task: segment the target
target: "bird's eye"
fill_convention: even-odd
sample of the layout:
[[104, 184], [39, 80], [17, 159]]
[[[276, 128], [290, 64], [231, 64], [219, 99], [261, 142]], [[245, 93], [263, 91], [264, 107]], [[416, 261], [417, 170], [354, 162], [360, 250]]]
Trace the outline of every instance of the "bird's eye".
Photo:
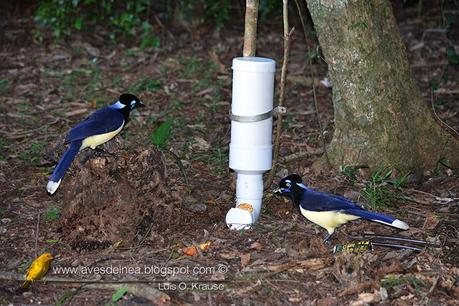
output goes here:
[[136, 103], [135, 99], [134, 101], [133, 99], [130, 104], [131, 107], [134, 107]]
[[287, 187], [291, 187], [291, 181], [288, 180], [285, 182]]

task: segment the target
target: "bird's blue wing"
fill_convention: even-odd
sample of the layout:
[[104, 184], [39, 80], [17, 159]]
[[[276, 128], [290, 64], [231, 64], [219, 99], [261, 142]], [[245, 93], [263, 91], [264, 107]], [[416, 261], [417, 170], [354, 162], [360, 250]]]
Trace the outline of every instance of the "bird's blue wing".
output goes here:
[[301, 206], [305, 209], [312, 211], [331, 211], [335, 210], [337, 211], [349, 209], [357, 209], [361, 210], [362, 208], [358, 205], [351, 201], [343, 197], [338, 196], [322, 192], [318, 192], [313, 190], [305, 190], [304, 193], [303, 198], [301, 202]]
[[82, 140], [90, 136], [108, 133], [119, 129], [124, 122], [124, 118], [123, 114], [116, 110], [111, 108], [106, 107], [93, 113], [87, 118], [83, 121], [71, 129], [67, 134], [65, 142], [67, 143], [78, 140]]

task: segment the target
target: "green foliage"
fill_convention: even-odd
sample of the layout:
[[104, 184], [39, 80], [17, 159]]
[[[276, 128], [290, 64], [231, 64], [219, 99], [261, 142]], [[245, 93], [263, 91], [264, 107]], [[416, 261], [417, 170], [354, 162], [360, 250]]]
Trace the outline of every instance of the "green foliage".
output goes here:
[[428, 285], [423, 281], [415, 276], [404, 276], [390, 275], [386, 275], [381, 281], [382, 286], [388, 289], [399, 286], [405, 284], [409, 285], [414, 288], [425, 287]]
[[444, 19], [443, 21], [444, 25], [448, 30], [452, 28], [456, 22], [456, 17], [453, 15], [451, 15], [445, 14]]
[[37, 164], [41, 157], [43, 147], [43, 143], [32, 143], [29, 148], [23, 151], [19, 156], [20, 160], [27, 161], [33, 165]]
[[429, 87], [430, 87], [432, 91], [436, 91], [439, 87], [440, 83], [437, 79], [433, 79], [429, 81]]
[[170, 103], [171, 108], [175, 110], [180, 110], [182, 108], [183, 104], [181, 100], [175, 97], [173, 98], [172, 99]]
[[52, 28], [53, 36], [58, 39], [67, 37], [74, 32], [90, 29], [100, 25], [106, 26], [110, 32], [109, 35], [112, 40], [116, 40], [120, 37], [125, 36], [135, 36], [141, 33], [141, 47], [153, 46], [155, 47], [159, 45], [159, 39], [153, 36], [151, 26], [145, 16], [151, 5], [150, 0], [129, 0], [116, 2], [109, 0], [74, 0], [70, 1], [64, 0], [45, 0], [41, 1], [35, 13], [35, 19], [38, 24]]
[[152, 92], [161, 89], [161, 85], [160, 81], [154, 79], [144, 78], [139, 80], [136, 83], [130, 87], [130, 91], [136, 93], [142, 92], [144, 91], [148, 91]]
[[4, 79], [0, 79], [0, 94], [2, 95], [7, 93], [8, 89], [8, 81]]
[[164, 122], [150, 135], [150, 139], [155, 146], [163, 150], [166, 146], [167, 141], [170, 137], [172, 128], [172, 125], [174, 121], [173, 119], [168, 119], [168, 120]]
[[[51, 28], [54, 37], [58, 39], [64, 38], [75, 32], [92, 29], [96, 26], [102, 26], [109, 30], [109, 36], [113, 41], [126, 36], [141, 38], [140, 47], [159, 47], [160, 42], [158, 37], [153, 33], [151, 22], [154, 23], [152, 11], [157, 15], [162, 15], [166, 21], [171, 21], [179, 15], [188, 23], [193, 24], [211, 23], [218, 29], [231, 20], [232, 15], [240, 16], [241, 4], [236, 1], [226, 0], [193, 0], [171, 1], [135, 0], [116, 1], [110, 0], [41, 0], [35, 13], [35, 20], [39, 25]], [[280, 15], [283, 1], [273, 0], [261, 0], [259, 10], [260, 21], [267, 21], [271, 15]], [[44, 40], [40, 31], [33, 31], [33, 39], [38, 42]]]
[[192, 57], [180, 59], [180, 64], [184, 67], [182, 72], [182, 76], [187, 79], [193, 79], [199, 77], [201, 73], [205, 72], [207, 69], [200, 59], [196, 57], [192, 56]]
[[194, 19], [195, 20], [199, 20], [200, 23], [211, 21], [214, 21], [216, 28], [220, 29], [224, 22], [230, 19], [231, 1], [229, 0], [221, 0], [217, 1], [213, 0], [186, 0], [184, 1], [179, 1], [178, 6], [172, 9], [181, 13], [185, 21], [190, 22]]
[[372, 174], [371, 179], [365, 183], [365, 187], [363, 189], [362, 194], [367, 201], [373, 209], [380, 207], [385, 207], [389, 206], [396, 196], [406, 184], [406, 176], [391, 178], [393, 171], [390, 169], [381, 169], [376, 171]]
[[453, 169], [452, 166], [451, 161], [445, 158], [439, 158], [441, 159], [437, 162], [447, 168], [452, 169]]
[[0, 137], [0, 160], [4, 160], [6, 157], [6, 151], [8, 147], [8, 140], [6, 138]]
[[315, 48], [311, 48], [308, 52], [308, 56], [311, 63], [315, 63], [320, 57], [321, 51], [320, 52], [320, 47], [318, 44]]
[[112, 302], [116, 302], [123, 298], [123, 297], [128, 291], [129, 290], [125, 287], [120, 287], [112, 296]]
[[208, 165], [211, 165], [211, 173], [215, 176], [219, 177], [227, 173], [227, 167], [229, 159], [228, 150], [220, 147], [215, 147], [217, 148], [212, 148], [206, 152], [203, 152], [198, 155], [193, 156], [192, 159], [194, 161], [201, 161]]
[[262, 21], [267, 21], [269, 17], [274, 16], [281, 16], [282, 12], [282, 1], [272, 0], [261, 0], [259, 6], [259, 19]]
[[456, 52], [454, 47], [452, 46], [450, 46], [446, 48], [447, 57], [448, 63], [452, 65], [456, 65], [459, 64], [459, 56]]
[[65, 291], [59, 298], [56, 303], [56, 306], [62, 306], [69, 302], [72, 298], [80, 293], [85, 288], [82, 286], [78, 288], [74, 288], [70, 290]]
[[143, 21], [142, 26], [143, 31], [142, 31], [140, 48], [143, 49], [146, 47], [151, 47], [158, 48], [160, 45], [160, 41], [158, 37], [154, 36], [152, 32], [152, 28], [151, 24], [147, 21]]
[[49, 207], [43, 215], [43, 219], [48, 222], [51, 222], [56, 220], [59, 219], [60, 213], [58, 208], [56, 207]]
[[59, 240], [55, 239], [47, 239], [45, 240], [44, 241], [44, 242], [49, 243], [53, 243], [54, 244], [59, 242]]
[[[221, 89], [223, 85], [222, 80], [217, 79], [216, 74], [216, 69], [214, 64], [210, 61], [205, 61], [193, 56], [188, 58], [183, 58], [179, 61], [182, 67], [182, 69], [180, 73], [183, 78], [195, 80], [198, 81], [193, 84], [192, 89], [194, 93], [207, 89], [212, 89], [214, 101], [218, 101], [221, 97]], [[215, 108], [214, 104], [211, 108]]]
[[368, 166], [364, 165], [355, 166], [343, 165], [341, 166], [340, 167], [340, 172], [347, 178], [348, 182], [352, 185], [356, 182], [357, 178], [356, 174], [357, 174], [359, 170], [364, 168], [368, 168]]
[[368, 25], [364, 22], [358, 22], [353, 24], [349, 27], [350, 29], [351, 30], [364, 29], [368, 29]]

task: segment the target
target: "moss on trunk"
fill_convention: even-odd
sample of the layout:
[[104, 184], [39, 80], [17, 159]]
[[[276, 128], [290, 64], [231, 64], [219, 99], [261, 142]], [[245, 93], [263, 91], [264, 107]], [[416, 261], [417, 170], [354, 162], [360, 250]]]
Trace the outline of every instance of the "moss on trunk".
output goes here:
[[308, 5], [325, 59], [329, 66], [329, 72], [333, 85], [333, 96], [335, 119], [335, 132], [328, 150], [329, 159], [333, 166], [366, 164], [372, 168], [383, 166], [398, 169], [399, 171], [417, 173], [434, 167], [441, 158], [447, 158], [457, 167], [459, 163], [459, 145], [457, 139], [442, 129], [434, 119], [412, 75], [405, 52], [405, 47], [400, 37], [389, 0], [307, 0]]

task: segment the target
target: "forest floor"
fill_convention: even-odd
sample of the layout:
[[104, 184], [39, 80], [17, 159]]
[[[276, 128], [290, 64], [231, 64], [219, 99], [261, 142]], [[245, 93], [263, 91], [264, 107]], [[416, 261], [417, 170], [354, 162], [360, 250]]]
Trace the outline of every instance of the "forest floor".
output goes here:
[[[326, 65], [317, 59], [312, 67], [307, 64], [307, 51], [300, 27], [295, 30], [287, 81], [286, 105], [289, 112], [284, 120], [279, 166], [272, 188], [288, 173], [299, 173], [312, 188], [349, 197], [365, 204], [374, 193], [362, 192], [372, 187], [390, 202], [376, 208], [409, 223], [410, 230], [402, 232], [370, 222], [355, 221], [339, 228], [328, 246], [322, 243], [323, 230], [297, 214], [289, 201], [267, 192], [260, 220], [251, 230], [230, 232], [224, 221], [226, 213], [234, 204], [234, 177], [228, 168], [229, 118], [231, 95], [231, 60], [242, 53], [242, 24], [216, 32], [204, 29], [185, 31], [161, 29], [161, 48], [141, 49], [134, 44], [114, 44], [97, 35], [75, 35], [64, 42], [53, 42], [47, 37], [39, 44], [31, 36], [34, 25], [30, 18], [13, 18], [1, 23], [0, 57], [0, 304], [111, 304], [114, 293], [122, 293], [121, 287], [127, 288], [127, 294], [116, 303], [125, 305], [142, 304], [195, 304], [362, 305], [370, 303], [399, 304], [459, 305], [459, 173], [440, 163], [435, 171], [426, 173], [423, 183], [410, 183], [397, 192], [384, 182], [371, 185], [359, 172], [316, 173], [311, 166], [322, 153], [322, 140], [329, 141], [333, 131], [333, 112], [331, 90], [319, 83], [326, 75]], [[459, 53], [459, 31], [446, 30], [440, 9], [419, 15], [415, 8], [396, 8], [396, 14], [412, 68], [427, 103], [434, 108], [437, 117], [453, 129], [459, 131], [458, 70], [446, 48], [453, 46]], [[97, 154], [88, 149], [79, 156], [64, 179], [56, 195], [50, 197], [45, 190], [47, 179], [62, 149], [62, 138], [67, 130], [97, 108], [117, 100], [119, 94], [128, 91], [136, 94], [147, 104], [132, 119], [119, 136], [103, 147], [110, 154]], [[346, 252], [333, 254], [333, 246], [360, 240], [364, 233], [390, 235], [439, 242], [439, 247], [426, 247], [420, 252], [379, 247], [359, 253]], [[283, 53], [282, 27], [279, 19], [269, 26], [260, 26], [257, 55], [276, 59], [279, 68]], [[25, 271], [35, 256], [50, 250], [55, 256], [45, 282], [36, 282], [27, 290], [19, 290]], [[152, 144], [154, 131], [165, 122], [173, 123], [170, 136], [162, 150]], [[321, 133], [315, 117], [312, 82], [316, 85], [319, 118], [325, 131]], [[209, 242], [208, 248], [188, 257], [186, 248]]]

